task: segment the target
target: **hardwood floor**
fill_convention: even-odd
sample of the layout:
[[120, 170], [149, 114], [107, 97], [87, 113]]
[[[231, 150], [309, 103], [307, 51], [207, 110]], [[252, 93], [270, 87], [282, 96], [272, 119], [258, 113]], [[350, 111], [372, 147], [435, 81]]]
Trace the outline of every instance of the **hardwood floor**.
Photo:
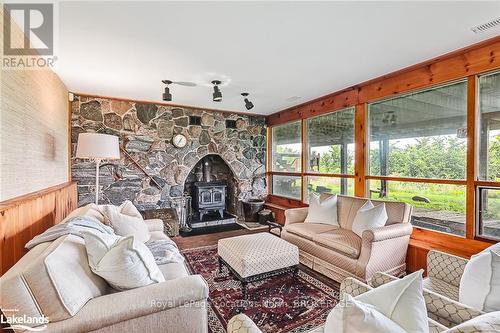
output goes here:
[[[245, 229], [241, 229], [239, 230], [235, 230], [209, 234], [192, 236], [188, 237], [177, 236], [172, 238], [176, 243], [180, 250], [201, 247], [205, 246], [216, 245], [219, 239], [220, 239], [248, 234], [263, 232], [267, 232], [262, 230], [257, 230], [253, 231]], [[304, 265], [300, 265], [300, 269], [317, 279], [329, 286], [338, 290], [340, 285], [339, 283], [319, 273], [312, 270]]]

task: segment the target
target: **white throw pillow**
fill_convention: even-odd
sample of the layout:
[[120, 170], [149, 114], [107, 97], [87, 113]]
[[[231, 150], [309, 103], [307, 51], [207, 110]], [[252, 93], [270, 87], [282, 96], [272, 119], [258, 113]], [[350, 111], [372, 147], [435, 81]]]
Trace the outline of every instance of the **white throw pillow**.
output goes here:
[[361, 333], [407, 333], [404, 329], [381, 313], [372, 305], [358, 301], [350, 295], [346, 295], [345, 300], [341, 302], [341, 306], [338, 305], [331, 311], [326, 320], [324, 332], [341, 333]]
[[485, 300], [485, 304], [484, 308], [485, 312], [500, 311], [500, 254], [494, 251], [491, 251], [492, 255], [492, 273], [490, 285], [490, 291]]
[[459, 301], [475, 309], [491, 312], [500, 310], [500, 243], [491, 246], [479, 253], [473, 256], [466, 265], [461, 280], [459, 288]]
[[100, 206], [101, 211], [108, 219], [116, 234], [125, 237], [130, 236], [134, 236], [136, 240], [143, 242], [150, 240], [150, 235], [148, 227], [142, 217], [133, 204], [129, 201], [126, 201], [119, 206], [109, 205], [104, 205]]
[[337, 195], [330, 196], [321, 202], [320, 201], [319, 197], [314, 194], [310, 194], [309, 203], [308, 213], [304, 223], [318, 223], [339, 226], [337, 219]]
[[[325, 332], [339, 332], [339, 328], [343, 328], [340, 332], [358, 333], [363, 332], [395, 332], [424, 333], [428, 332], [428, 324], [427, 311], [422, 291], [422, 270], [413, 273], [403, 278], [387, 283], [354, 298], [356, 309], [349, 309], [342, 302], [337, 305], [329, 315], [325, 324]], [[391, 320], [396, 325], [390, 325], [382, 316]]]
[[143, 220], [143, 218], [141, 214], [130, 200], [126, 200], [126, 201], [122, 203], [119, 207], [121, 213], [127, 215]]
[[382, 203], [376, 206], [374, 206], [371, 200], [367, 200], [367, 202], [358, 210], [354, 219], [352, 227], [352, 231], [361, 237], [364, 230], [370, 230], [375, 228], [384, 226], [386, 224], [388, 217], [386, 210], [385, 203]]
[[114, 289], [121, 290], [127, 290], [165, 281], [164, 277], [156, 263], [152, 254], [148, 248], [141, 242], [135, 241], [133, 235], [125, 238], [112, 235], [96, 234], [88, 232], [83, 232], [90, 267], [93, 273], [100, 276], [108, 282]]

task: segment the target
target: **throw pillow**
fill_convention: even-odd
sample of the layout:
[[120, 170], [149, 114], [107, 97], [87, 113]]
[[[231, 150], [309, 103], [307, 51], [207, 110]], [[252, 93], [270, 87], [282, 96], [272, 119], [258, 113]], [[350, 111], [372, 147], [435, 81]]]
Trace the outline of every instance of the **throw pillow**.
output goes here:
[[119, 207], [120, 212], [123, 214], [130, 216], [135, 217], [139, 219], [143, 220], [143, 218], [141, 214], [130, 200], [126, 200], [126, 201], [122, 203]]
[[339, 226], [337, 219], [337, 195], [330, 196], [321, 202], [320, 201], [319, 197], [314, 194], [310, 194], [309, 203], [308, 213], [304, 223], [318, 223]]
[[500, 311], [500, 256], [497, 252], [491, 251], [492, 257], [492, 272], [490, 286], [490, 291], [485, 300], [485, 304], [484, 308], [485, 312]]
[[500, 310], [500, 305], [498, 299], [500, 299], [500, 288], [499, 284], [500, 274], [500, 264], [499, 260], [500, 248], [500, 243], [491, 246], [479, 253], [473, 256], [466, 265], [461, 280], [459, 288], [459, 301], [473, 308], [484, 311], [495, 311]]
[[354, 219], [352, 227], [352, 231], [361, 237], [364, 230], [370, 230], [375, 228], [384, 226], [386, 224], [388, 216], [386, 210], [385, 203], [382, 203], [376, 206], [374, 206], [371, 200], [367, 200], [367, 202], [358, 210]]
[[350, 295], [346, 295], [344, 300], [342, 302], [342, 306], [337, 305], [330, 313], [327, 318], [324, 332], [351, 333], [349, 332], [358, 333], [362, 332], [367, 333], [406, 333], [406, 331], [397, 324], [382, 314], [372, 305], [358, 301]]
[[116, 290], [127, 290], [165, 281], [164, 277], [156, 263], [152, 254], [148, 248], [141, 242], [135, 241], [133, 236], [123, 238], [112, 235], [96, 234], [84, 231], [83, 235], [85, 243], [90, 267], [93, 273], [100, 276], [104, 279]]
[[[422, 270], [413, 273], [403, 278], [388, 283], [366, 292], [354, 298], [354, 309], [347, 309], [350, 307], [340, 303], [335, 307], [329, 315], [325, 325], [325, 332], [337, 332], [339, 327], [343, 328], [343, 332], [351, 332], [355, 333], [366, 332], [395, 332], [424, 333], [429, 331], [428, 326], [427, 311], [422, 291]], [[393, 322], [394, 325], [388, 323], [386, 318]]]
[[119, 206], [109, 205], [104, 205], [100, 206], [102, 212], [108, 219], [116, 234], [124, 237], [133, 236], [138, 240], [142, 242], [146, 242], [150, 239], [150, 235], [148, 227], [142, 217], [133, 204], [129, 201], [126, 201]]

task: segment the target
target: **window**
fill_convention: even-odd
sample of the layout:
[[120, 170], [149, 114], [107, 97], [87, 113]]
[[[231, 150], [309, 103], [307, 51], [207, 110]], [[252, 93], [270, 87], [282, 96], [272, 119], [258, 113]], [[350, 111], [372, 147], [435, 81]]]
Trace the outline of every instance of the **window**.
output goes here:
[[352, 178], [326, 177], [316, 176], [306, 176], [306, 183], [304, 201], [308, 202], [310, 194], [314, 193], [318, 195], [322, 193], [342, 194], [347, 195], [354, 196], [354, 179]]
[[479, 107], [480, 111], [479, 130], [479, 152], [478, 175], [480, 180], [500, 181], [500, 73], [496, 73], [479, 77]]
[[478, 229], [478, 234], [483, 237], [499, 240], [500, 238], [500, 187], [480, 187], [478, 189], [477, 211]]
[[299, 121], [294, 122], [278, 126], [272, 128], [272, 171], [285, 172], [292, 172], [301, 173], [301, 122]]
[[[392, 199], [405, 201], [415, 207], [412, 222], [417, 226], [464, 236], [465, 232], [465, 191], [467, 140], [467, 82], [460, 82], [369, 104], [369, 177], [370, 181], [369, 188], [371, 197]], [[390, 181], [394, 177], [409, 179], [404, 181]], [[412, 179], [421, 180], [418, 182], [411, 182]], [[429, 182], [422, 181], [429, 178]]]
[[354, 174], [354, 109], [350, 108], [328, 114], [307, 119], [307, 143], [308, 147], [307, 154], [307, 169], [311, 172], [345, 174]]
[[[394, 201], [401, 201], [409, 203], [414, 207], [411, 221], [414, 226], [435, 230], [461, 236], [465, 236], [466, 214], [465, 215], [466, 189], [465, 185], [442, 184], [400, 181], [391, 181], [375, 180], [371, 179], [369, 183], [369, 188], [370, 198]], [[381, 191], [382, 187], [382, 182], [385, 182], [385, 193]]]
[[[476, 229], [476, 235], [491, 239], [500, 240], [500, 184], [496, 185], [492, 182], [500, 182], [500, 72], [480, 76], [478, 80], [479, 88], [479, 109], [478, 128], [479, 136], [477, 169], [478, 177], [476, 193], [476, 201], [477, 209], [476, 218], [477, 222]], [[488, 186], [484, 186], [486, 182]]]
[[422, 178], [457, 179], [465, 179], [466, 163], [467, 124], [466, 119], [467, 108], [466, 97], [467, 86], [466, 82], [458, 83], [375, 103], [369, 105], [370, 159], [370, 175]]
[[302, 185], [300, 176], [290, 176], [272, 175], [272, 193], [279, 196], [300, 200], [301, 198], [301, 193]]
[[[353, 178], [338, 176], [341, 175], [354, 175], [354, 108], [349, 108], [310, 118], [306, 120], [307, 145], [306, 160], [306, 167], [309, 175], [305, 178], [304, 197], [304, 201], [308, 202], [309, 197], [311, 193], [319, 194], [325, 192], [337, 194], [354, 194], [354, 183]], [[326, 174], [324, 176], [314, 176], [309, 174]]]

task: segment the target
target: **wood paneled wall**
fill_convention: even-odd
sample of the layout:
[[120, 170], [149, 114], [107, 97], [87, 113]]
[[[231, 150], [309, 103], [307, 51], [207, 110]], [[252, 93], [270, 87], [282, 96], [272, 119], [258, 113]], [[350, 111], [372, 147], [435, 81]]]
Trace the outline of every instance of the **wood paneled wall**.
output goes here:
[[27, 252], [24, 248], [24, 245], [35, 236], [41, 233], [50, 227], [60, 222], [73, 210], [77, 208], [77, 191], [75, 182], [68, 182], [63, 184], [6, 201], [0, 203], [0, 274], [4, 273], [11, 267]]

